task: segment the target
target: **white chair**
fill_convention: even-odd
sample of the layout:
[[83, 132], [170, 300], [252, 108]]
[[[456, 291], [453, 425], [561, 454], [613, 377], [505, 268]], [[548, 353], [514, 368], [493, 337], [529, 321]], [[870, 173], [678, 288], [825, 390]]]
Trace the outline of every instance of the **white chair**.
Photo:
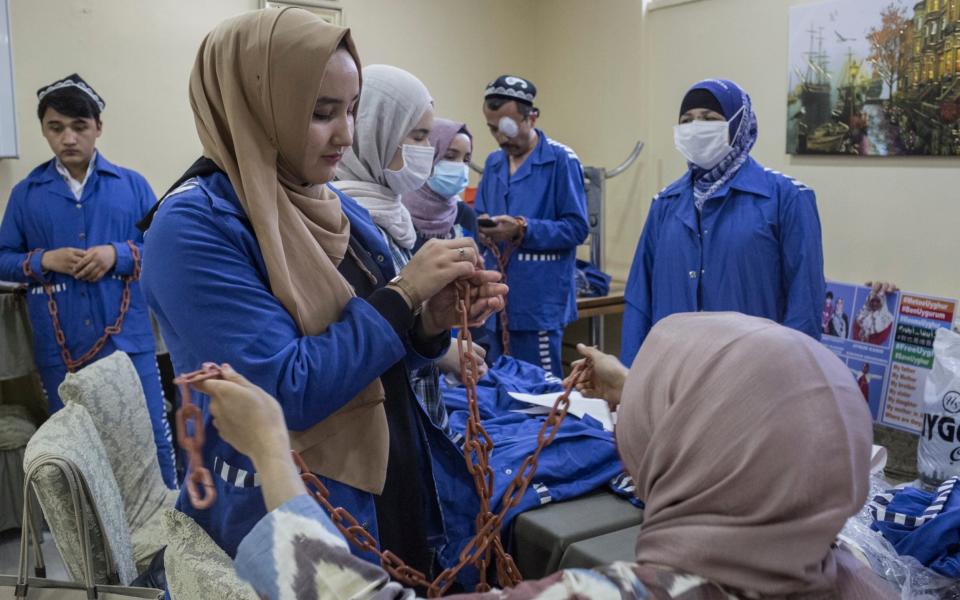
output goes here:
[[120, 493], [127, 525], [131, 534], [134, 560], [140, 572], [146, 568], [154, 554], [166, 545], [162, 520], [162, 512], [175, 504], [178, 492], [167, 488], [163, 481], [158, 461], [151, 423], [138, 373], [127, 355], [122, 352], [116, 352], [69, 375], [59, 387], [59, 394], [65, 403], [75, 403], [86, 408], [100, 437]]
[[[86, 581], [86, 569], [84, 536], [76, 524], [85, 522], [89, 525], [92, 577], [94, 582], [127, 585], [136, 577], [130, 533], [124, 513], [120, 492], [98, 432], [85, 407], [71, 403], [53, 415], [34, 434], [26, 448], [24, 466], [42, 508], [43, 513], [68, 572], [74, 581]], [[53, 464], [64, 460], [75, 465], [81, 477], [84, 516], [78, 519], [73, 498], [75, 487], [70, 485], [62, 470]]]
[[258, 600], [259, 596], [249, 584], [240, 580], [229, 557], [196, 522], [186, 515], [174, 509], [164, 511], [165, 536], [169, 544], [164, 554], [165, 569], [168, 588], [173, 598], [216, 598], [220, 600]]

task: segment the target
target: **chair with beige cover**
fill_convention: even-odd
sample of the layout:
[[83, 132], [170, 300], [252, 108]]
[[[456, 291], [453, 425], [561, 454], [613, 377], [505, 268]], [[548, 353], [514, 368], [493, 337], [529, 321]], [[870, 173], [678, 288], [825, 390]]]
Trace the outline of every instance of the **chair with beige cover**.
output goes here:
[[215, 598], [219, 600], [258, 600], [259, 596], [249, 584], [240, 580], [229, 557], [194, 520], [185, 514], [174, 509], [164, 511], [165, 536], [169, 544], [164, 555], [164, 563], [168, 588], [172, 598]]
[[[89, 544], [93, 582], [128, 585], [137, 575], [132, 553], [132, 543], [119, 490], [98, 432], [87, 410], [80, 405], [68, 403], [37, 430], [27, 445], [24, 461], [24, 469], [40, 503], [43, 513], [68, 572], [74, 581], [86, 581], [85, 545], [83, 532], [77, 530], [77, 522], [89, 524]], [[74, 500], [75, 489], [61, 469], [55, 466], [56, 461], [66, 461], [75, 466], [82, 481], [82, 516], [78, 518]]]
[[162, 517], [164, 509], [174, 506], [178, 492], [167, 488], [162, 479], [151, 423], [138, 373], [127, 355], [122, 352], [116, 352], [74, 373], [69, 374], [59, 388], [59, 394], [65, 403], [75, 403], [86, 408], [99, 435], [119, 490], [126, 522], [131, 535], [134, 559], [139, 571], [146, 569], [153, 555], [166, 545]]
[[[94, 580], [92, 534], [107, 531], [88, 483], [86, 473], [90, 473], [90, 456], [84, 456], [85, 469], [60, 453], [57, 445], [42, 445], [34, 446], [35, 455], [31, 455], [30, 468], [26, 475], [27, 485], [55, 481], [58, 508], [66, 507], [68, 511], [57, 515], [58, 519], [72, 516], [75, 520], [71, 529], [63, 530], [63, 523], [58, 522], [57, 528], [78, 536], [79, 542], [71, 540], [70, 554], [80, 553], [82, 575], [78, 581], [74, 574], [74, 581], [57, 581], [45, 578], [42, 554], [39, 550], [39, 539], [32, 527], [24, 528], [21, 532], [18, 575], [0, 575], [0, 597], [21, 600], [78, 600], [96, 598], [103, 600], [147, 599], [160, 600], [165, 596], [162, 589], [100, 584]], [[74, 425], [87, 430], [93, 429], [83, 407], [72, 405], [65, 411], [66, 417], [58, 420], [57, 426]], [[32, 538], [38, 577], [28, 578], [28, 550]], [[31, 522], [31, 502], [23, 506], [23, 522]], [[106, 556], [107, 564], [113, 564], [108, 551]], [[52, 477], [52, 471], [59, 471], [59, 478]], [[108, 579], [118, 579], [115, 575], [108, 575]], [[119, 501], [115, 507], [119, 513]]]

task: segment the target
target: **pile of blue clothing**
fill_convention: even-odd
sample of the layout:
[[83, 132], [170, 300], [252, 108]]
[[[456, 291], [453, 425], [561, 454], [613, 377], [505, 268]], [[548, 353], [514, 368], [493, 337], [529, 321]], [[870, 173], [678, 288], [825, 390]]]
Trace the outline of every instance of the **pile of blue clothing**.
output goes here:
[[943, 575], [953, 578], [960, 578], [960, 488], [957, 484], [960, 478], [955, 477], [945, 481], [934, 493], [911, 487], [891, 490], [876, 496], [870, 503], [870, 510], [874, 520], [872, 528], [882, 534], [894, 547], [899, 554], [913, 557], [926, 566]]
[[[540, 394], [562, 391], [562, 384], [558, 378], [538, 367], [503, 355], [477, 385], [478, 402], [483, 426], [495, 444], [490, 460], [494, 475], [492, 511], [500, 510], [500, 500], [526, 457], [534, 451], [545, 416], [515, 412], [530, 407], [510, 397], [509, 392]], [[509, 533], [513, 518], [522, 512], [547, 503], [575, 498], [608, 484], [623, 474], [623, 467], [616, 451], [613, 436], [591, 417], [580, 419], [571, 416], [563, 421], [555, 439], [540, 455], [535, 476], [518, 505], [507, 513], [504, 523], [504, 540], [510, 539]], [[478, 505], [472, 482], [446, 481], [440, 492], [448, 542], [439, 555], [441, 566], [447, 567], [457, 563], [461, 551], [473, 535]], [[441, 388], [453, 431], [463, 434], [467, 419], [466, 393], [462, 386], [451, 386], [443, 382]], [[468, 573], [459, 580], [469, 586], [476, 573]]]
[[609, 294], [611, 276], [597, 268], [595, 265], [589, 262], [577, 259], [575, 273], [576, 293], [577, 297], [602, 297]]

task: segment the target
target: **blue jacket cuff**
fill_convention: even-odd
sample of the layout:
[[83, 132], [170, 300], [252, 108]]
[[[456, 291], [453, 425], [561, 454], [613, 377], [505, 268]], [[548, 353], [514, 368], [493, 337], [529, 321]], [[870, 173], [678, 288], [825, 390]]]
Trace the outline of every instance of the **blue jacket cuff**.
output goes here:
[[115, 248], [116, 254], [116, 260], [114, 268], [114, 272], [118, 275], [132, 275], [134, 268], [134, 263], [132, 254], [126, 241], [121, 242], [113, 242], [111, 245]]
[[[38, 278], [45, 282], [51, 282], [51, 273], [45, 272], [42, 266], [42, 259], [44, 252], [40, 251], [33, 254], [30, 260], [30, 266], [35, 278]], [[30, 283], [34, 283], [35, 281], [27, 281]]]

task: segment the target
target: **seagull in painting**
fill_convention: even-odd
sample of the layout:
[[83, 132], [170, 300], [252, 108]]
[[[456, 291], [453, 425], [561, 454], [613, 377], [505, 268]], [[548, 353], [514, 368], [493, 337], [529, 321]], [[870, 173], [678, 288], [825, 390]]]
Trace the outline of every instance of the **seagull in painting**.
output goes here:
[[857, 38], [846, 37], [841, 34], [837, 31], [835, 30], [834, 32], [837, 38], [840, 43], [844, 43], [856, 41]]

